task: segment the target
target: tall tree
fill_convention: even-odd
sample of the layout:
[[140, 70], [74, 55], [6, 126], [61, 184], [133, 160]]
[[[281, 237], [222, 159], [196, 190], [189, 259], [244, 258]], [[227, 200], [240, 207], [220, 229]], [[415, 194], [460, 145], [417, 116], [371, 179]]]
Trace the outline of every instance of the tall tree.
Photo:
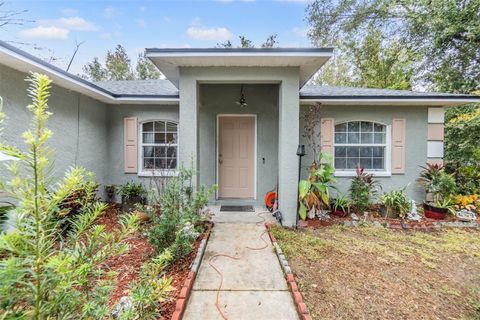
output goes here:
[[[261, 44], [262, 49], [263, 48], [270, 48], [274, 47], [278, 45], [277, 34], [273, 34], [268, 37], [267, 37], [266, 41]], [[239, 38], [239, 44], [236, 48], [254, 48], [255, 46], [253, 43], [253, 41], [249, 40], [246, 36], [240, 35]], [[216, 47], [225, 48], [233, 48], [233, 43], [229, 40], [226, 41], [221, 43], [217, 43]]]
[[105, 62], [107, 72], [109, 80], [133, 80], [135, 77], [131, 67], [131, 63], [127, 53], [124, 47], [118, 44], [113, 52], [109, 50], [107, 54]]
[[108, 73], [107, 71], [102, 65], [97, 57], [94, 57], [93, 61], [88, 63], [83, 67], [83, 71], [86, 76], [87, 77], [93, 81], [100, 81], [107, 80], [108, 78]]
[[145, 52], [141, 52], [143, 53], [139, 53], [137, 60], [136, 71], [136, 75], [138, 79], [143, 79], [141, 80], [150, 79], [159, 79], [161, 76], [161, 74], [157, 68], [146, 56]]
[[130, 80], [139, 79], [143, 80], [148, 79], [159, 79], [161, 74], [153, 63], [146, 57], [145, 53], [140, 53], [138, 56], [135, 69], [132, 68], [130, 59], [126, 51], [123, 46], [118, 45], [113, 52], [108, 50], [104, 66], [96, 56], [93, 61], [88, 63], [83, 67], [84, 77], [94, 81], [117, 80]]

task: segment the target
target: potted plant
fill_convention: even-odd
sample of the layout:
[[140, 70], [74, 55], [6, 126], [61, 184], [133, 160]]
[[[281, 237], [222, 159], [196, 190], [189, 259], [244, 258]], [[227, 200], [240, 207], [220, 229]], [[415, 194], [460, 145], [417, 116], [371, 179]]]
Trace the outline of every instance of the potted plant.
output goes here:
[[330, 201], [330, 197], [329, 188], [335, 188], [333, 184], [336, 182], [334, 175], [335, 170], [331, 163], [331, 156], [321, 152], [319, 162], [314, 162], [310, 169], [308, 180], [300, 180], [299, 185], [299, 210], [298, 214], [303, 221], [308, 217], [310, 218], [314, 218], [316, 214], [320, 214], [324, 210], [328, 208]]
[[427, 193], [431, 195], [433, 201], [424, 201], [424, 213], [425, 217], [438, 220], [445, 219], [446, 215], [453, 210], [454, 204], [452, 200], [452, 195], [455, 194], [457, 188], [455, 180], [453, 176], [446, 173], [443, 167], [438, 167], [430, 165], [427, 165], [422, 172], [418, 181], [423, 184]]
[[405, 193], [405, 188], [386, 192], [381, 196], [381, 203], [386, 207], [385, 218], [395, 218], [400, 217], [401, 219], [405, 218], [410, 209], [410, 204]]
[[347, 195], [339, 195], [338, 197], [332, 200], [331, 207], [332, 211], [331, 212], [332, 214], [340, 217], [344, 217], [347, 216], [350, 211], [350, 201]]
[[146, 202], [146, 191], [144, 187], [141, 183], [128, 182], [121, 186], [119, 192], [121, 196], [122, 202], [122, 210], [126, 212], [134, 208], [134, 205], [138, 203], [145, 204]]

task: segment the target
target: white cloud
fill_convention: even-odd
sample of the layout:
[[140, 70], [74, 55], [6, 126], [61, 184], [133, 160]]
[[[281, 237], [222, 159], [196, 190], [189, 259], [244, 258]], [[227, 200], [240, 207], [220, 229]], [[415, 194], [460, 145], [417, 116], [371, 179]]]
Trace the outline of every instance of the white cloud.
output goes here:
[[59, 24], [66, 28], [71, 30], [82, 31], [95, 31], [99, 29], [93, 22], [85, 20], [86, 19], [76, 16], [74, 17], [69, 17], [67, 18], [63, 17], [58, 20]]
[[18, 33], [21, 37], [37, 39], [60, 40], [64, 40], [68, 39], [69, 31], [68, 29], [58, 27], [54, 26], [48, 26], [46, 27], [41, 25], [36, 27], [22, 30]]
[[142, 28], [145, 28], [146, 26], [146, 21], [143, 19], [138, 19], [137, 22], [138, 26]]
[[227, 28], [221, 27], [217, 28], [195, 27], [188, 27], [187, 32], [188, 36], [196, 40], [207, 40], [224, 41], [229, 40], [234, 36]]
[[65, 8], [61, 10], [61, 13], [66, 16], [73, 16], [78, 14], [78, 10], [77, 9], [69, 8]]

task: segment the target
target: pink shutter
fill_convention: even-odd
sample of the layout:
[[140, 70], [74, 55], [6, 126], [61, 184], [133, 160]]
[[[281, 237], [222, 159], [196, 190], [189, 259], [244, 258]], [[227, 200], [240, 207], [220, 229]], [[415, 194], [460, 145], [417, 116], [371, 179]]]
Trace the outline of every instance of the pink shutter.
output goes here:
[[137, 117], [130, 117], [128, 118], [124, 118], [124, 169], [125, 173], [137, 173], [137, 164], [138, 160], [137, 153]]
[[321, 151], [333, 155], [334, 139], [334, 133], [335, 119], [333, 118], [322, 118], [321, 120], [320, 143], [321, 147]]
[[391, 166], [392, 174], [405, 174], [405, 157], [406, 123], [406, 119], [392, 119], [392, 161]]

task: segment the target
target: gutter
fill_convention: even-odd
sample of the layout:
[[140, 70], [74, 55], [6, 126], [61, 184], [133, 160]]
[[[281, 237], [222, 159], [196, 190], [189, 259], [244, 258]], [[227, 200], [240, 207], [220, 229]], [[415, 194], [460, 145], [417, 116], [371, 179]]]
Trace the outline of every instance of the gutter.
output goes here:
[[[77, 90], [67, 87], [65, 89], [77, 91], [88, 96], [97, 95], [96, 99], [102, 98], [103, 102], [112, 104], [131, 103], [137, 103], [141, 102], [145, 103], [172, 103], [176, 104], [179, 103], [179, 95], [147, 95], [125, 94], [116, 94], [89, 81], [75, 75], [69, 73], [34, 56], [7, 43], [0, 40], [0, 53], [3, 53], [16, 60], [39, 69], [47, 74], [63, 80], [74, 86], [79, 87]], [[64, 87], [56, 80], [54, 84]], [[5, 65], [11, 68], [15, 68], [13, 66], [6, 64]], [[83, 92], [79, 89], [84, 89], [87, 93]], [[21, 70], [19, 71], [26, 72], [25, 70]]]

